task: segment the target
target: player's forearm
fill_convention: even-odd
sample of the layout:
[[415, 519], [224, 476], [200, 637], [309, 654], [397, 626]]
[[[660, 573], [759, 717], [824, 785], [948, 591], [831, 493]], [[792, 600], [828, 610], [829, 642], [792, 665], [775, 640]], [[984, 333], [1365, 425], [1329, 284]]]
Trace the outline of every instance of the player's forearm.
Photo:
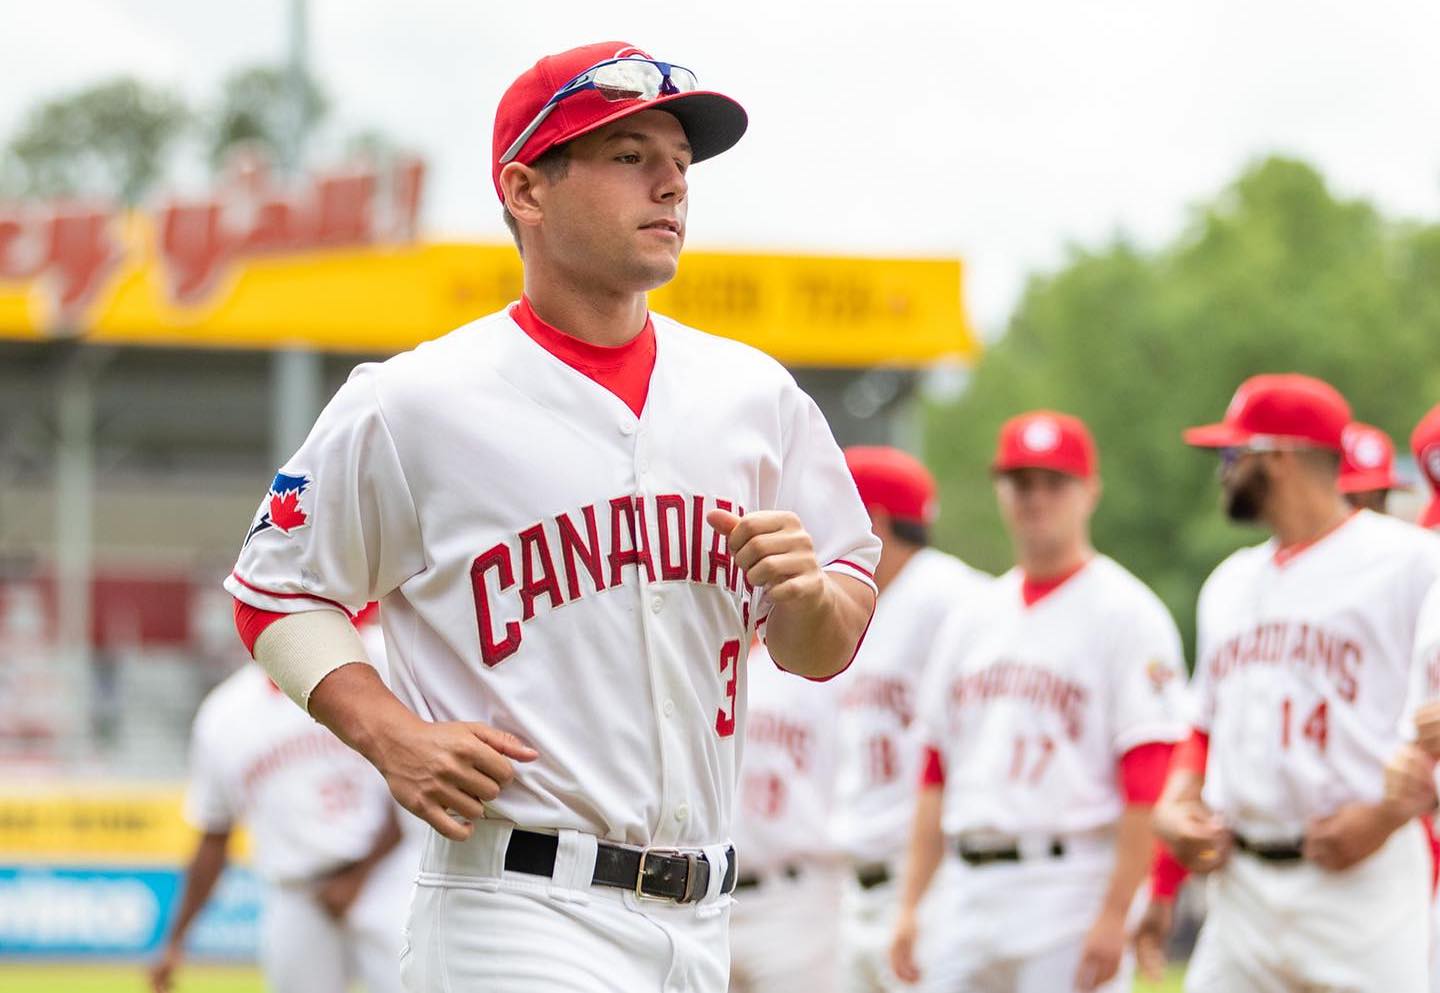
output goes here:
[[1116, 858], [1102, 906], [1102, 913], [1114, 915], [1122, 919], [1127, 915], [1137, 890], [1147, 874], [1153, 850], [1154, 834], [1151, 825], [1152, 808], [1148, 805], [1130, 804], [1125, 807], [1120, 820], [1116, 840]]
[[901, 912], [912, 913], [918, 906], [943, 858], [944, 840], [941, 819], [943, 788], [938, 786], [927, 786], [920, 790], [917, 799], [910, 844], [908, 848], [900, 901]]
[[869, 623], [875, 600], [874, 592], [865, 584], [849, 576], [825, 572], [822, 576], [824, 584], [822, 595], [810, 600], [787, 601], [775, 604], [766, 623], [766, 645], [778, 665], [787, 671], [814, 678], [825, 678], [842, 671], [850, 662]]
[[387, 688], [375, 667], [367, 664], [347, 664], [330, 672], [316, 685], [309, 698], [309, 713], [343, 742], [358, 752], [378, 768], [384, 769], [384, 748], [386, 743], [406, 728], [422, 721]]
[[1154, 833], [1172, 847], [1177, 839], [1176, 820], [1179, 813], [1186, 808], [1200, 805], [1203, 785], [1203, 779], [1191, 769], [1172, 767], [1162, 793], [1151, 814], [1151, 825]]
[[195, 918], [207, 903], [217, 881], [227, 863], [227, 850], [230, 832], [209, 832], [203, 835], [185, 872], [185, 881], [180, 906], [170, 926], [168, 943], [177, 948], [183, 944], [184, 938]]
[[386, 857], [399, 845], [403, 837], [395, 806], [391, 805], [387, 809], [387, 816], [370, 849], [361, 861], [368, 867], [373, 867]]

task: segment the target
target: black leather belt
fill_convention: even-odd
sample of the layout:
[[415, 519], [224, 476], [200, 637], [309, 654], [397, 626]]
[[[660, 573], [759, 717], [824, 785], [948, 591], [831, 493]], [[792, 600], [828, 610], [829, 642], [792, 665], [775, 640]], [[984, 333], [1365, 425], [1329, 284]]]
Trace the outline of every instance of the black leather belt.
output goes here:
[[867, 890], [883, 885], [889, 882], [892, 877], [888, 864], [883, 863], [859, 864], [854, 869], [857, 882], [862, 889]]
[[1233, 837], [1235, 849], [1251, 855], [1263, 861], [1281, 863], [1291, 863], [1303, 860], [1303, 839], [1287, 842], [1272, 842], [1260, 843], [1254, 842], [1236, 833]]
[[[705, 855], [697, 851], [659, 848], [637, 849], [600, 841], [597, 848], [592, 884], [626, 889], [643, 898], [689, 903], [703, 899], [708, 892], [711, 868]], [[513, 831], [504, 858], [504, 869], [540, 876], [553, 876], [559, 840], [557, 836], [517, 829]], [[736, 887], [736, 864], [733, 848], [728, 848], [726, 874], [720, 892], [731, 893]]]
[[[994, 848], [979, 848], [968, 846], [962, 838], [955, 843], [959, 857], [969, 865], [978, 866], [999, 863], [1017, 863], [1022, 861], [1022, 853], [1018, 845]], [[1059, 839], [1052, 839], [1045, 853], [1049, 858], [1056, 859], [1064, 857], [1066, 849], [1064, 843]]]
[[[767, 874], [765, 878], [782, 877], [789, 880], [798, 879], [802, 874], [802, 868], [797, 864], [792, 863], [783, 866], [772, 873]], [[739, 875], [736, 880], [734, 887], [736, 891], [758, 887], [762, 881], [762, 876], [748, 873]]]

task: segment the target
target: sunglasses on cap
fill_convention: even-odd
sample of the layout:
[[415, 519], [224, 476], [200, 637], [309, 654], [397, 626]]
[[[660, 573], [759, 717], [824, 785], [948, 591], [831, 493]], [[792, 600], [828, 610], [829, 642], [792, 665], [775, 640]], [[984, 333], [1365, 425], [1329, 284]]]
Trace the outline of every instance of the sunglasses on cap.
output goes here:
[[502, 166], [516, 159], [528, 141], [561, 101], [580, 92], [595, 90], [607, 101], [652, 101], [664, 96], [698, 90], [698, 79], [689, 69], [667, 63], [627, 56], [598, 63], [574, 77], [555, 93], [499, 159]]

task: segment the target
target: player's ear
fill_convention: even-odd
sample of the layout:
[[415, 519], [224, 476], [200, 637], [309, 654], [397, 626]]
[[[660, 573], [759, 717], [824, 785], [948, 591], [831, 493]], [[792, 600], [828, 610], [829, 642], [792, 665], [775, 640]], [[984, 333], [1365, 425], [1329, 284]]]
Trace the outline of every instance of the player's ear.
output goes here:
[[522, 163], [512, 162], [504, 166], [500, 174], [500, 185], [505, 197], [506, 207], [519, 225], [534, 227], [543, 219], [544, 179], [538, 171]]

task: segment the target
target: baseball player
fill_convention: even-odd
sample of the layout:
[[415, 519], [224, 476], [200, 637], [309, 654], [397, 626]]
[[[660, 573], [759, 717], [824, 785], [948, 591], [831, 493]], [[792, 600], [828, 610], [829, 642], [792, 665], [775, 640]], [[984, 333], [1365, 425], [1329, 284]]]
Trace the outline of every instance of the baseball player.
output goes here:
[[916, 719], [924, 666], [933, 653], [935, 635], [947, 613], [970, 604], [991, 577], [929, 546], [929, 531], [938, 514], [937, 486], [922, 462], [895, 448], [859, 445], [845, 450], [846, 460], [884, 550], [875, 576], [881, 592], [875, 615], [857, 664], [842, 677], [836, 733], [839, 757], [832, 834], [848, 865], [840, 911], [840, 983], [846, 993], [877, 993], [901, 986], [889, 963], [889, 945], [898, 905], [900, 868], [912, 821], [920, 774], [920, 725]]
[[1438, 542], [1404, 522], [1347, 506], [1336, 490], [1349, 405], [1331, 385], [1303, 375], [1261, 375], [1242, 384], [1221, 423], [1186, 431], [1187, 443], [1221, 452], [1224, 507], [1232, 520], [1263, 525], [1273, 535], [1269, 542], [1234, 553], [1211, 574], [1200, 593], [1192, 737], [1178, 754], [1156, 814], [1157, 831], [1189, 871], [1210, 874], [1208, 913], [1185, 982], [1190, 993], [1244, 989], [1261, 993], [1323, 989], [1405, 993], [1426, 989], [1429, 866], [1426, 840], [1412, 808], [1385, 797], [1383, 766], [1396, 748], [1420, 603], [1440, 569]]
[[1340, 490], [1349, 505], [1357, 509], [1366, 509], [1382, 514], [1387, 512], [1389, 496], [1392, 490], [1406, 488], [1396, 475], [1394, 465], [1394, 445], [1389, 436], [1377, 427], [1353, 421], [1342, 434], [1342, 460], [1338, 483]]
[[1411, 436], [1411, 447], [1415, 460], [1432, 492], [1431, 498], [1419, 519], [1420, 526], [1432, 529], [1440, 528], [1440, 405], [1436, 405], [1418, 422]]
[[731, 993], [834, 993], [838, 935], [836, 910], [840, 878], [836, 856], [824, 830], [833, 801], [835, 762], [835, 701], [841, 679], [819, 684], [793, 678], [776, 666], [763, 645], [755, 644], [749, 655], [747, 722], [733, 837], [736, 850], [744, 853], [731, 920]]
[[[268, 986], [275, 993], [314, 993], [345, 990], [357, 978], [368, 993], [400, 993], [400, 934], [419, 854], [417, 844], [407, 843], [385, 782], [367, 762], [295, 707], [257, 665], [246, 665], [210, 692], [200, 707], [193, 730], [186, 818], [202, 834], [187, 869], [183, 896], [164, 949], [149, 973], [153, 993], [168, 993], [183, 955], [184, 939], [225, 868], [230, 837], [238, 823], [247, 823], [253, 838], [255, 871], [267, 882], [259, 960]], [[383, 667], [384, 657], [370, 641], [373, 659]]]
[[[689, 166], [730, 148], [745, 130], [745, 113], [731, 98], [699, 89], [693, 72], [613, 41], [544, 57], [507, 89], [496, 113], [492, 178], [524, 260], [524, 295], [518, 303], [381, 364], [358, 367], [270, 487], [226, 588], [249, 609], [269, 616], [253, 653], [289, 695], [381, 770], [399, 802], [430, 825], [401, 971], [409, 991], [723, 991], [729, 979], [728, 907], [738, 868], [728, 838], [746, 704], [746, 647], [759, 629], [777, 666], [819, 680], [850, 664], [873, 612], [879, 545], [821, 412], [780, 365], [757, 351], [648, 313], [645, 293], [674, 277], [687, 226]], [[395, 694], [368, 667], [344, 616], [369, 599], [381, 599]]]
[[[1137, 578], [1089, 545], [1089, 521], [1101, 494], [1095, 445], [1084, 423], [1071, 416], [1038, 410], [1012, 419], [1003, 426], [993, 467], [1000, 510], [1015, 547], [1017, 566], [995, 581], [970, 609], [956, 614], [940, 633], [921, 710], [928, 749], [892, 952], [896, 974], [938, 993], [1051, 993], [1128, 990], [1132, 967], [1126, 950], [1128, 918], [1153, 845], [1149, 819], [1174, 743], [1184, 732], [1181, 710], [1182, 645], [1175, 624], [1159, 599]], [[926, 970], [914, 962], [918, 902], [947, 852], [958, 871], [943, 893], [943, 950]]]

